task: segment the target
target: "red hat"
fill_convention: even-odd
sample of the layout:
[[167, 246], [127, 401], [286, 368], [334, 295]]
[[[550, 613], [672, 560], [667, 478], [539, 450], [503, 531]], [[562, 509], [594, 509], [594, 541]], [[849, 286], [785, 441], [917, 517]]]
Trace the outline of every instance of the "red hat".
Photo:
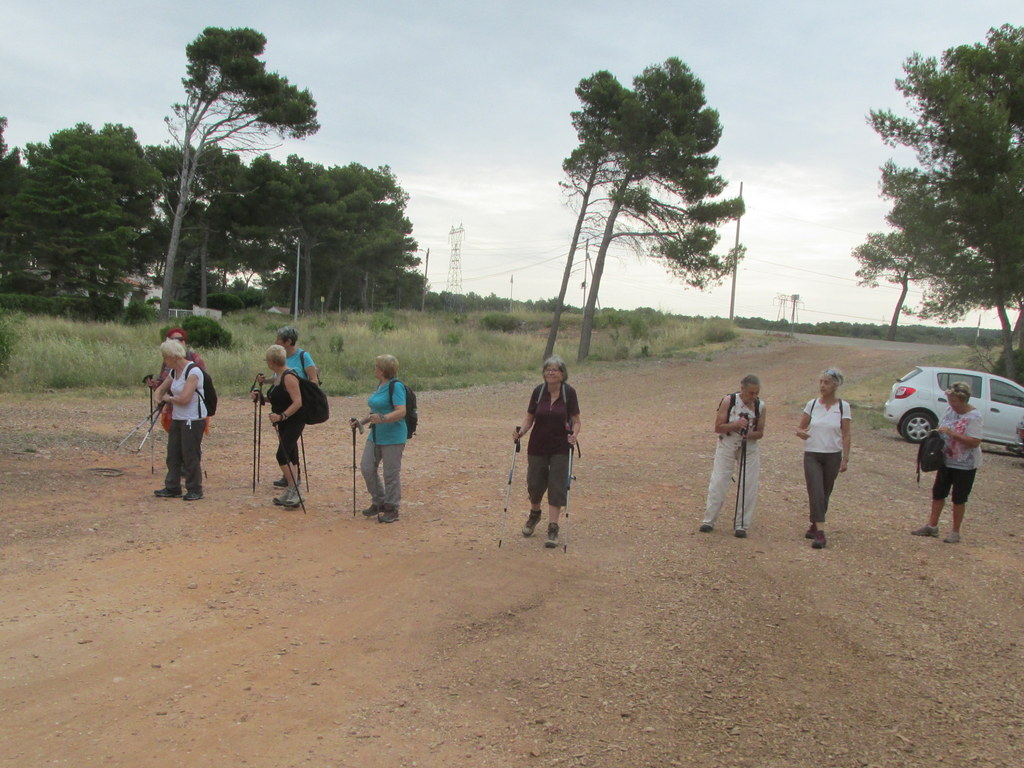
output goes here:
[[165, 338], [169, 339], [175, 335], [180, 335], [182, 343], [187, 343], [187, 336], [185, 330], [180, 328], [172, 328], [167, 331]]

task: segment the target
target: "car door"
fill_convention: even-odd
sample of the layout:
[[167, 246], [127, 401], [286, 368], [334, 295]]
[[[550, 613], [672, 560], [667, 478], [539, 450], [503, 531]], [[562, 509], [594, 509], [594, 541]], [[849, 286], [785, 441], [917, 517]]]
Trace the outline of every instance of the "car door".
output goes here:
[[1017, 428], [1024, 416], [1024, 389], [1007, 380], [993, 378], [989, 381], [990, 389], [989, 396], [984, 413], [984, 430], [986, 438], [1009, 444], [1017, 443]]

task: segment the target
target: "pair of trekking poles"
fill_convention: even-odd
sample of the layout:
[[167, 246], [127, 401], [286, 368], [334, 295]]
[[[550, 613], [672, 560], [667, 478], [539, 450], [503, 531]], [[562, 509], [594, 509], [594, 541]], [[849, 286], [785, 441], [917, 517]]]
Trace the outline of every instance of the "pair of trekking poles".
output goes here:
[[[253, 420], [253, 450], [252, 491], [255, 495], [257, 485], [260, 479], [260, 465], [262, 442], [262, 407], [266, 401], [260, 381], [261, 374], [257, 374], [249, 392], [258, 395], [253, 398], [254, 407]], [[307, 493], [309, 489], [309, 479], [303, 438], [300, 433], [299, 444], [302, 462], [302, 473], [305, 477]], [[301, 483], [299, 478], [288, 477], [294, 484], [301, 508], [306, 515], [304, 498], [301, 492]], [[280, 444], [280, 436], [278, 425], [274, 423], [274, 428]], [[289, 462], [287, 466], [287, 472], [290, 477], [292, 471], [292, 466]]]
[[[573, 474], [573, 462], [574, 452], [578, 452], [582, 456], [578, 443], [569, 447], [568, 454], [568, 463], [566, 487], [566, 498], [563, 543], [563, 553], [567, 552], [569, 537], [569, 508], [570, 493], [572, 482], [575, 478]], [[498, 547], [501, 548], [504, 536], [507, 532], [508, 515], [510, 496], [517, 457], [521, 449], [521, 441], [517, 438], [514, 442], [511, 465], [509, 470], [502, 524], [502, 534], [498, 541]], [[515, 431], [519, 431], [518, 425]]]
[[[148, 426], [135, 453], [140, 453], [145, 443], [149, 440], [151, 447], [151, 474], [155, 474], [155, 442], [151, 439], [154, 427], [159, 419], [159, 415], [163, 408], [163, 403], [154, 405], [153, 387], [149, 387], [149, 415], [140, 420], [125, 436], [117, 445], [115, 449], [119, 449], [148, 422]], [[148, 386], [153, 377], [151, 373], [143, 378], [143, 384]]]

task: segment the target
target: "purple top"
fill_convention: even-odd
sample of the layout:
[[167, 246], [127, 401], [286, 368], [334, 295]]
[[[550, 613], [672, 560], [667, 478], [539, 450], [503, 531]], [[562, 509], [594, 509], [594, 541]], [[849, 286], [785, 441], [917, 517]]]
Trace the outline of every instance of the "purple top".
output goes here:
[[541, 393], [539, 401], [535, 390], [531, 396], [527, 411], [534, 416], [534, 423], [530, 434], [527, 455], [548, 456], [569, 451], [568, 435], [571, 426], [570, 418], [580, 414], [577, 393], [571, 386], [563, 384], [565, 397], [560, 397], [552, 404], [551, 396], [546, 385], [541, 385]]

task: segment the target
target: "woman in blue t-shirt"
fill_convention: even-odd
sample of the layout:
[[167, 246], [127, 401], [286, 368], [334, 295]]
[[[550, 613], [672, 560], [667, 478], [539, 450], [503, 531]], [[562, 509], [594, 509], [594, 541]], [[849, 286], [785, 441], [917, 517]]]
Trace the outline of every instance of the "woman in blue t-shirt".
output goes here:
[[[408, 435], [405, 419], [406, 411], [406, 390], [404, 384], [396, 379], [399, 367], [398, 360], [389, 353], [375, 357], [374, 373], [378, 381], [378, 386], [368, 399], [370, 414], [358, 422], [371, 427], [366, 442], [360, 466], [372, 503], [362, 513], [367, 517], [377, 517], [378, 522], [391, 523], [398, 520], [401, 497], [401, 461]], [[357, 420], [350, 419], [352, 429], [357, 429]], [[383, 477], [378, 471], [383, 464]]]

